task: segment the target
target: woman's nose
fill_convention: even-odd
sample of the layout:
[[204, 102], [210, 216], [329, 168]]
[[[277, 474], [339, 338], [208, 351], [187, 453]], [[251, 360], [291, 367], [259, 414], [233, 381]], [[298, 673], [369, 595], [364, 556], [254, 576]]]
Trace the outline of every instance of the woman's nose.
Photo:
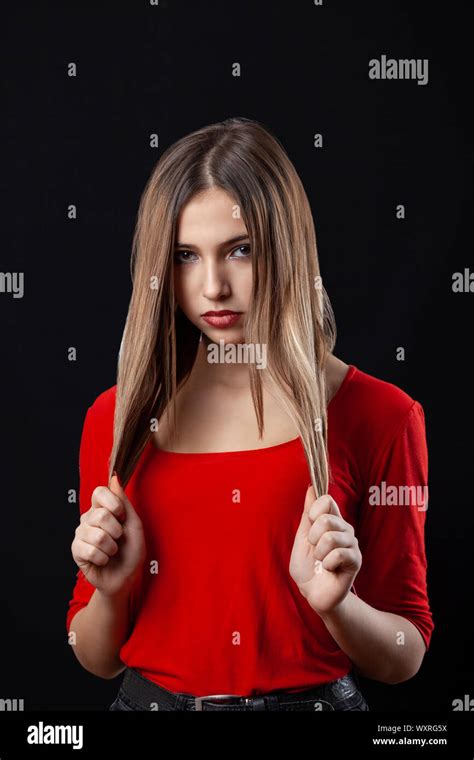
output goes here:
[[203, 289], [203, 294], [209, 301], [230, 294], [230, 285], [223, 270], [215, 263], [210, 263], [205, 267]]

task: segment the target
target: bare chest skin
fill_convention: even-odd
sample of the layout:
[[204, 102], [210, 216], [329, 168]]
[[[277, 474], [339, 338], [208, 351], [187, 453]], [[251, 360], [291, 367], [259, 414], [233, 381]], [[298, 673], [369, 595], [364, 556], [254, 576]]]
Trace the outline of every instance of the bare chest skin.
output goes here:
[[[212, 383], [195, 381], [191, 378], [186, 385], [181, 388], [177, 396], [177, 436], [172, 440], [166, 411], [159, 422], [157, 431], [153, 433], [153, 443], [157, 448], [178, 453], [194, 453], [236, 451], [259, 449], [280, 444], [296, 438], [300, 433], [279, 400], [264, 387], [263, 399], [264, 403], [264, 431], [263, 438], [259, 440], [257, 422], [250, 390], [246, 388], [235, 389]], [[336, 394], [348, 369], [347, 364], [332, 355], [327, 368], [327, 378], [330, 399]]]
[[191, 453], [237, 451], [264, 448], [288, 441], [298, 436], [298, 431], [291, 419], [270, 393], [264, 391], [264, 436], [259, 440], [257, 422], [250, 391], [246, 389], [234, 390], [220, 386], [203, 388], [189, 387], [185, 386], [177, 396], [177, 437], [171, 440], [167, 413], [163, 415], [154, 436], [154, 444], [158, 448], [179, 453]]

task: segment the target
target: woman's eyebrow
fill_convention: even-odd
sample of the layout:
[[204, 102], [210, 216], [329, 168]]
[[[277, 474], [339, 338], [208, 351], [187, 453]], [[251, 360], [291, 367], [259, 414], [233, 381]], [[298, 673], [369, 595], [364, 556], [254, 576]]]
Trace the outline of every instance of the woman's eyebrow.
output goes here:
[[[227, 240], [221, 243], [219, 247], [223, 247], [243, 240], [248, 240], [249, 236], [246, 234], [240, 235]], [[198, 248], [192, 244], [181, 243], [177, 243], [175, 248]]]

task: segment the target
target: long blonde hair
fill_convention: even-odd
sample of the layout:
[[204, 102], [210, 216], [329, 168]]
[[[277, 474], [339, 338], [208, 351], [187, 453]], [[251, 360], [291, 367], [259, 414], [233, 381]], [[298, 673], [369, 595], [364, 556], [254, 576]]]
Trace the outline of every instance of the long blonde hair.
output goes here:
[[[125, 486], [142, 452], [152, 434], [152, 421], [158, 421], [169, 404], [172, 411], [172, 431], [176, 431], [176, 392], [190, 375], [198, 347], [200, 332], [177, 307], [175, 311], [173, 269], [176, 223], [180, 210], [197, 192], [213, 187], [221, 188], [235, 198], [249, 235], [253, 270], [252, 298], [246, 315], [245, 343], [267, 345], [267, 369], [282, 402], [299, 430], [316, 496], [327, 493], [330, 474], [327, 447], [327, 394], [324, 365], [336, 342], [336, 327], [332, 308], [320, 276], [315, 230], [309, 201], [296, 170], [278, 139], [258, 121], [243, 118], [231, 118], [202, 128], [178, 140], [165, 150], [152, 172], [141, 197], [132, 246], [131, 273], [133, 288], [118, 359], [113, 445], [109, 461], [109, 480], [115, 469]], [[261, 369], [249, 363], [250, 387], [261, 439], [264, 431]]]

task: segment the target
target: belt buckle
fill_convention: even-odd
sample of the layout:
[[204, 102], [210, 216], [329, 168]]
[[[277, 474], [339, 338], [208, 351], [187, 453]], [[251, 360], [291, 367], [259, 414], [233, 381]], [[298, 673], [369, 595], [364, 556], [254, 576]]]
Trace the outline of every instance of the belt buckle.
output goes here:
[[[198, 711], [203, 711], [202, 702], [203, 700], [214, 699], [212, 700], [226, 699], [234, 697], [243, 698], [242, 695], [230, 694], [215, 694], [213, 695], [207, 695], [194, 698], [195, 710]], [[248, 702], [248, 698], [245, 698], [247, 704]]]

